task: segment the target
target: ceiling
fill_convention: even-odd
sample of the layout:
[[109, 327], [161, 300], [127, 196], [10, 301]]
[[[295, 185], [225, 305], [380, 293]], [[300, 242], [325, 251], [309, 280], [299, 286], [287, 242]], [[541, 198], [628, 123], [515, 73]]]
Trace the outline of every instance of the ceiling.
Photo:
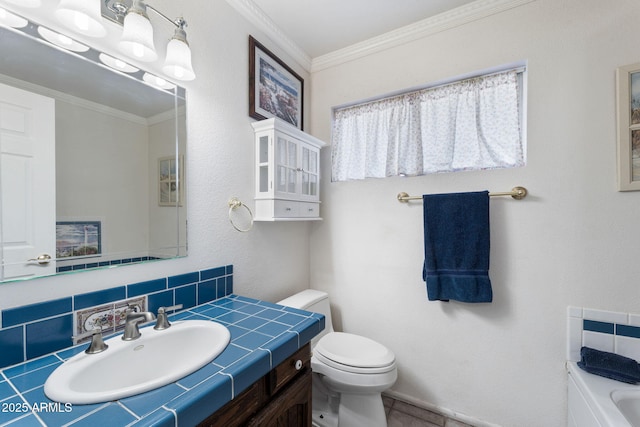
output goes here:
[[279, 29], [311, 58], [316, 58], [397, 29], [450, 11], [456, 8], [472, 3], [477, 0], [306, 0], [253, 0], [256, 6], [275, 23]]

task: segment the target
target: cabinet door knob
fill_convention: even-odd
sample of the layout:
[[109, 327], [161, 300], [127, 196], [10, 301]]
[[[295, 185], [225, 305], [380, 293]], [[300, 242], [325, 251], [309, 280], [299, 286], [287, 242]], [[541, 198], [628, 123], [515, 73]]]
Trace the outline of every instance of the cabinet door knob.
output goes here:
[[26, 260], [28, 261], [26, 262], [36, 262], [41, 265], [45, 265], [49, 263], [52, 259], [50, 255], [45, 253], [40, 255], [36, 258]]
[[296, 360], [295, 365], [295, 369], [297, 370], [301, 370], [303, 366], [303, 364], [302, 360]]

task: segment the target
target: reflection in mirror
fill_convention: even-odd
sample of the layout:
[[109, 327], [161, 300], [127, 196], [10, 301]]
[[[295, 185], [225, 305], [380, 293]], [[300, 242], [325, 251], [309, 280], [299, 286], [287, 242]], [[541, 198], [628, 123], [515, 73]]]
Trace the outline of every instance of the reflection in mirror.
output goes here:
[[[20, 29], [0, 27], [0, 145], [2, 152], [0, 171], [2, 265], [0, 281], [19, 280], [64, 272], [186, 256], [186, 206], [184, 180], [184, 155], [186, 147], [185, 90], [149, 75], [114, 58], [100, 60], [101, 53], [86, 46], [74, 48], [74, 53], [53, 45], [49, 40], [68, 42], [30, 23]], [[104, 64], [110, 64], [125, 71], [117, 71]], [[154, 87], [159, 82], [164, 88]]]

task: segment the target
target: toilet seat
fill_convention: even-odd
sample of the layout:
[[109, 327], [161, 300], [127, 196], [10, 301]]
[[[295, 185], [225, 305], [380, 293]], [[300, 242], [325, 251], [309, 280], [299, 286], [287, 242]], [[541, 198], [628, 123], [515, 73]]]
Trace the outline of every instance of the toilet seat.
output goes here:
[[314, 355], [320, 361], [333, 368], [347, 372], [372, 374], [388, 372], [395, 369], [395, 354], [383, 345], [375, 341], [368, 338], [353, 334], [338, 332], [332, 332], [322, 337], [318, 342], [314, 349]]

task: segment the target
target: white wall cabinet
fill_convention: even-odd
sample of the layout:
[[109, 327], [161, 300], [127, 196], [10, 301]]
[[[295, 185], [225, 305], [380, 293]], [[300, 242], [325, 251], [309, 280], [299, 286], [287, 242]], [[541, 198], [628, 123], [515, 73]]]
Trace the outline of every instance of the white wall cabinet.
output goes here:
[[319, 220], [320, 162], [320, 150], [326, 143], [300, 130], [277, 118], [273, 118], [252, 123], [255, 135], [255, 221], [284, 221]]

